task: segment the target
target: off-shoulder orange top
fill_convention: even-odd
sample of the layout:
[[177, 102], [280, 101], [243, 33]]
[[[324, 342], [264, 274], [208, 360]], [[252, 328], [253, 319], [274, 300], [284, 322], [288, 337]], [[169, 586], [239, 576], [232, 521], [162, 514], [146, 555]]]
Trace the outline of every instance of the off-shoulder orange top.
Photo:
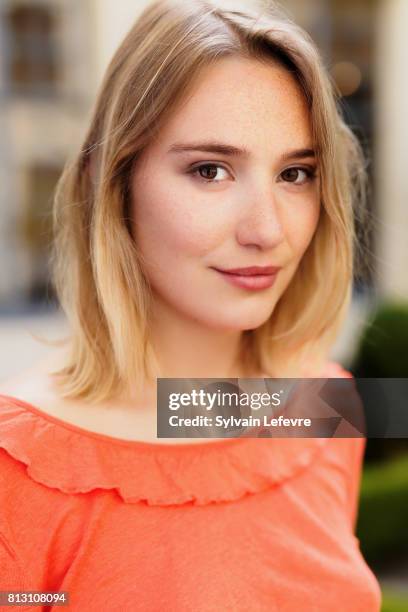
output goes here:
[[[52, 416], [19, 399], [1, 395], [0, 406], [0, 591], [68, 591], [68, 608], [44, 603], [42, 607], [19, 606], [19, 610], [131, 611], [166, 612], [287, 612], [309, 611], [374, 612], [381, 610], [381, 587], [360, 552], [358, 539], [354, 536], [365, 438], [238, 438], [206, 443], [172, 444], [127, 441], [83, 429]], [[325, 375], [335, 377], [350, 375], [338, 365], [331, 363]]]

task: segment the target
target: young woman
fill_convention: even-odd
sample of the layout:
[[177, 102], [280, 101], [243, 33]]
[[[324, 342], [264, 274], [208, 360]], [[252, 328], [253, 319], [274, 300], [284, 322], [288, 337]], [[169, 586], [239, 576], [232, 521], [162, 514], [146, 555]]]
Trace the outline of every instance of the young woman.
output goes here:
[[69, 344], [46, 361], [3, 385], [0, 406], [0, 589], [68, 592], [71, 610], [278, 611], [297, 610], [379, 611], [381, 598], [379, 585], [364, 560], [354, 533], [365, 438], [314, 438], [156, 439], [156, 377], [190, 378], [350, 376], [340, 365], [328, 362], [328, 353], [347, 311], [352, 286], [354, 237], [353, 204], [357, 205], [364, 175], [359, 146], [337, 110], [335, 94], [312, 40], [270, 4], [259, 9], [234, 2], [157, 0], [144, 11], [124, 40], [108, 67], [84, 144], [62, 175], [55, 199], [54, 281], [70, 325]]

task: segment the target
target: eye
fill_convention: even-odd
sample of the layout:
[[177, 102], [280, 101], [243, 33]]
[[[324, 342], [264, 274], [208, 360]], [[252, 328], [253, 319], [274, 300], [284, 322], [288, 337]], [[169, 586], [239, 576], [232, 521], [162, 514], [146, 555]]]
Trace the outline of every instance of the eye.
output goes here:
[[281, 174], [282, 179], [286, 182], [292, 183], [296, 185], [302, 185], [308, 182], [313, 180], [316, 176], [316, 168], [296, 167], [291, 167], [284, 170]]
[[221, 170], [225, 173], [230, 174], [223, 166], [213, 163], [207, 163], [205, 164], [201, 164], [192, 168], [189, 173], [205, 182], [210, 183], [217, 183], [223, 180], [222, 176], [216, 179], [217, 175], [219, 177], [220, 173], [219, 171]]

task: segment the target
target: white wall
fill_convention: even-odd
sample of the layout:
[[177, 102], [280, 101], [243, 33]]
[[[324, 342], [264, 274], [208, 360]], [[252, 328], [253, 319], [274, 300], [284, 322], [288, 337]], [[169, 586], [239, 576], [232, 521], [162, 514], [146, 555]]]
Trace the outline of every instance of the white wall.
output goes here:
[[382, 0], [379, 6], [377, 25], [377, 43], [376, 106], [375, 110], [376, 124], [376, 181], [377, 199], [379, 207], [377, 225], [379, 241], [377, 253], [378, 277], [378, 286], [381, 293], [390, 297], [408, 299], [408, 103], [408, 39], [407, 35], [408, 17], [408, 0]]
[[94, 76], [98, 84], [101, 80], [105, 69], [118, 46], [123, 38], [146, 5], [148, 5], [150, 0], [90, 0], [92, 11], [94, 16], [95, 36], [95, 68], [96, 72]]

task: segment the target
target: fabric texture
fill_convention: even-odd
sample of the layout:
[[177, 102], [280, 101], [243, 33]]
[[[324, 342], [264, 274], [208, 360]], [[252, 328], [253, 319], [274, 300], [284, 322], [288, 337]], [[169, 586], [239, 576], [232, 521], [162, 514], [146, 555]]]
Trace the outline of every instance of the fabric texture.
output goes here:
[[[376, 578], [362, 557], [355, 531], [365, 438], [239, 438], [205, 443], [171, 444], [128, 441], [89, 431], [51, 416], [19, 398], [0, 395], [0, 590], [68, 591], [70, 610], [123, 610], [195, 612], [224, 611], [318, 611], [377, 612], [381, 606], [381, 592]], [[337, 364], [329, 363], [323, 375], [330, 377], [352, 376]], [[23, 610], [61, 609], [50, 606], [18, 607]]]

